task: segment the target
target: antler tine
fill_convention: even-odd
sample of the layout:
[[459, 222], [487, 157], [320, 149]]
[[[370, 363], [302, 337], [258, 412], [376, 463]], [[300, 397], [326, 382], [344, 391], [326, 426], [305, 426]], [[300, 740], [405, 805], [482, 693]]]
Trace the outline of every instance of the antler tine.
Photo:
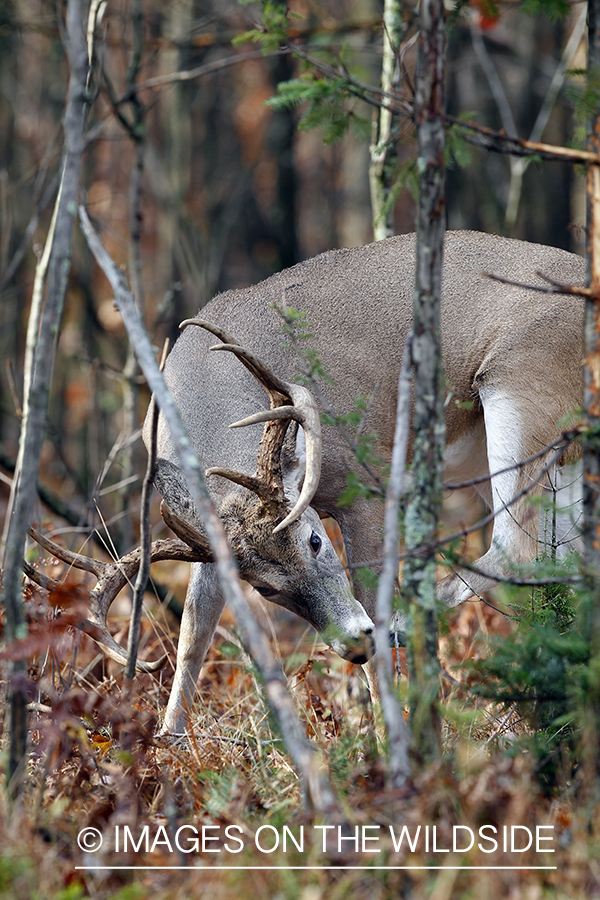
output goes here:
[[24, 560], [22, 561], [23, 571], [27, 578], [28, 578], [44, 590], [51, 591], [61, 587], [61, 583], [55, 579], [40, 572]]
[[[207, 475], [219, 475], [245, 487], [257, 494], [266, 507], [272, 505], [278, 506], [285, 502], [285, 495], [279, 462], [282, 443], [290, 416], [275, 415], [266, 420], [258, 461], [257, 476], [251, 477], [227, 468], [213, 467], [207, 471]], [[184, 320], [180, 327], [190, 324], [197, 325], [209, 331], [225, 343], [211, 347], [210, 350], [225, 350], [234, 354], [248, 370], [262, 385], [268, 394], [271, 407], [278, 410], [285, 402], [291, 400], [291, 395], [287, 384], [280, 379], [257, 357], [223, 329], [206, 320], [198, 319]]]
[[251, 351], [237, 344], [226, 344], [215, 345], [210, 348], [211, 351], [228, 351], [233, 353], [257, 379], [263, 386], [267, 392], [274, 406], [279, 406], [278, 398], [272, 396], [277, 393], [285, 398], [290, 398], [289, 385], [276, 376], [274, 372]]
[[[123, 666], [127, 665], [127, 656], [125, 652], [115, 640], [107, 629], [106, 629], [99, 623], [92, 620], [83, 620], [80, 625], [80, 629], [102, 645], [103, 651], [107, 656]], [[136, 668], [140, 671], [148, 673], [152, 673], [159, 670], [164, 666], [168, 659], [168, 654], [164, 654], [156, 660], [151, 662], [136, 659]]]
[[[110, 634], [106, 625], [97, 614], [95, 610], [92, 619], [82, 619], [76, 626], [103, 646], [106, 655], [123, 665], [127, 663], [126, 654]], [[24, 560], [23, 565], [24, 574], [31, 580], [43, 589], [50, 591], [64, 588], [64, 584], [55, 579], [45, 575], [35, 569]], [[168, 658], [166, 654], [151, 663], [140, 660], [135, 661], [137, 668], [146, 672], [153, 672], [163, 667]]]
[[211, 351], [220, 350], [226, 350], [234, 353], [263, 386], [270, 396], [274, 391], [289, 399], [288, 385], [283, 381], [263, 362], [251, 351], [243, 347], [235, 338], [222, 328], [206, 320], [196, 319], [185, 319], [180, 325], [180, 330], [189, 325], [195, 325], [203, 328], [218, 337], [223, 343], [210, 348]]
[[[254, 423], [296, 420], [304, 429], [306, 444], [306, 468], [305, 477], [300, 495], [293, 508], [280, 524], [274, 529], [274, 533], [282, 530], [298, 519], [308, 507], [317, 490], [320, 476], [322, 445], [319, 414], [311, 394], [306, 388], [285, 382], [280, 379], [250, 351], [237, 344], [224, 344], [209, 348], [213, 350], [226, 350], [234, 353], [260, 381], [269, 394], [272, 409], [246, 418], [237, 423], [233, 423], [231, 427], [240, 427]], [[283, 487], [280, 473], [276, 473], [277, 463], [271, 462], [265, 471], [267, 487], [275, 486], [272, 495], [275, 499]], [[292, 399], [293, 405], [280, 406], [277, 395]], [[281, 433], [280, 441], [284, 440]]]
[[303, 415], [293, 406], [288, 405], [277, 407], [274, 409], [260, 411], [236, 422], [230, 424], [228, 428], [235, 428], [244, 427], [255, 424], [264, 423], [277, 420], [294, 420], [302, 424], [303, 422]]
[[205, 535], [198, 531], [197, 526], [172, 510], [163, 499], [160, 505], [160, 512], [164, 521], [168, 526], [191, 550], [197, 554], [195, 561], [204, 562], [213, 562], [214, 558], [208, 540]]
[[[321, 466], [322, 444], [320, 421], [319, 414], [312, 396], [306, 388], [293, 384], [288, 384], [287, 388], [294, 401], [294, 406], [284, 406], [271, 410], [264, 410], [231, 424], [229, 427], [233, 428], [272, 421], [276, 419], [293, 419], [303, 427], [306, 443], [306, 467], [305, 476], [301, 492], [293, 508], [286, 518], [274, 529], [274, 533], [284, 529], [298, 519], [310, 504], [319, 484]], [[212, 474], [214, 470], [208, 470], [208, 474]]]
[[206, 320], [195, 318], [191, 318], [182, 321], [179, 326], [179, 329], [182, 330], [189, 325], [196, 325], [205, 329], [221, 340], [224, 344], [233, 345], [239, 345], [238, 341], [222, 328]]
[[[89, 619], [82, 620], [78, 627], [92, 637], [103, 646], [106, 655], [123, 665], [127, 664], [127, 654], [109, 632], [107, 618], [110, 607], [120, 591], [135, 575], [139, 567], [142, 550], [138, 548], [114, 562], [108, 563], [93, 560], [60, 547], [34, 529], [30, 529], [30, 534], [42, 546], [62, 561], [76, 568], [91, 572], [97, 577], [97, 584], [89, 591]], [[193, 547], [178, 538], [154, 541], [151, 550], [151, 562], [170, 560], [197, 562], [210, 561], [212, 558], [207, 540], [205, 545], [197, 538]], [[24, 567], [25, 574], [41, 587], [51, 590], [62, 587], [61, 582], [41, 574], [26, 563]], [[168, 655], [163, 655], [160, 659], [150, 662], [136, 659], [136, 667], [143, 672], [155, 672], [165, 664]]]
[[309, 506], [317, 490], [320, 478], [322, 451], [322, 443], [320, 419], [319, 413], [314, 399], [309, 391], [300, 385], [290, 384], [289, 389], [295, 408], [299, 415], [298, 419], [304, 432], [306, 448], [306, 460], [304, 480], [300, 494], [293, 508], [283, 521], [275, 527], [274, 533], [279, 532], [298, 519]]
[[[90, 604], [91, 618], [82, 620], [77, 624], [78, 628], [86, 633], [103, 646], [105, 654], [122, 665], [126, 665], [127, 659], [125, 652], [117, 643], [108, 630], [106, 622], [106, 615], [114, 597], [107, 603], [91, 590], [90, 595]], [[29, 529], [32, 536], [43, 546], [63, 561], [69, 563], [78, 568], [90, 571], [97, 575], [105, 568], [105, 564], [100, 563], [94, 567], [81, 565], [81, 560], [73, 561], [72, 557], [80, 554], [73, 554], [69, 551], [59, 554], [55, 552], [56, 544], [38, 533], [33, 529]], [[51, 591], [64, 588], [64, 584], [57, 580], [43, 574], [24, 561], [23, 570], [25, 575], [45, 590]], [[145, 672], [153, 672], [163, 667], [168, 658], [166, 654], [155, 661], [149, 662], [136, 660], [137, 668]], [[127, 578], [123, 577], [121, 587], [127, 582]], [[101, 576], [98, 585], [102, 582]], [[60, 552], [64, 549], [59, 547]], [[88, 560], [95, 563], [98, 561]]]
[[104, 563], [66, 549], [57, 544], [47, 537], [32, 527], [29, 527], [29, 534], [36, 542], [54, 556], [64, 562], [68, 565], [78, 569], [90, 572], [100, 577], [104, 570]]
[[[141, 556], [141, 547], [137, 548], [114, 562], [103, 564], [103, 572], [96, 585], [90, 592], [90, 610], [96, 623], [106, 627], [106, 620], [110, 607], [123, 587], [129, 583], [138, 570]], [[152, 542], [151, 549], [151, 563], [159, 561], [172, 560], [195, 562], [207, 562], [207, 555], [197, 548], [192, 548], [185, 542], [179, 539], [169, 538]]]
[[258, 495], [261, 499], [265, 499], [267, 493], [265, 484], [260, 479], [253, 476], [249, 476], [231, 469], [222, 467], [210, 467], [204, 472], [206, 478], [214, 475], [225, 478], [249, 490]]
[[[103, 646], [106, 654], [124, 666], [127, 662], [127, 654], [111, 635], [107, 625], [107, 615], [112, 603], [120, 591], [135, 575], [139, 567], [141, 556], [140, 547], [113, 563], [105, 564], [103, 575], [90, 593], [90, 620], [82, 625], [92, 625], [91, 635]], [[179, 538], [154, 541], [151, 548], [151, 562], [170, 560], [197, 562], [206, 560], [206, 554], [197, 548], [193, 548]], [[149, 662], [137, 659], [135, 667], [144, 672], [154, 672], [163, 667], [167, 659], [167, 654], [155, 661]], [[89, 631], [85, 626], [83, 630]]]

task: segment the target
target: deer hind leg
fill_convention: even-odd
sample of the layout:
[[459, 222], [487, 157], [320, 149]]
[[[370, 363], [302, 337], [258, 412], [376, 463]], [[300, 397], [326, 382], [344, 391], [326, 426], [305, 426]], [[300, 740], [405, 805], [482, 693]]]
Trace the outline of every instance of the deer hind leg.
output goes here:
[[219, 585], [215, 564], [198, 563], [193, 565], [184, 606], [177, 651], [177, 663], [174, 681], [160, 734], [182, 735], [189, 731], [189, 722], [198, 676], [225, 604]]
[[478, 490], [494, 515], [491, 543], [487, 552], [473, 564], [482, 574], [461, 569], [438, 584], [438, 598], [450, 606], [454, 606], [474, 595], [479, 595], [495, 585], [494, 575], [503, 575], [510, 572], [512, 564], [524, 563], [535, 558], [539, 547], [539, 511], [531, 504], [530, 497], [541, 494], [544, 465], [546, 461], [544, 457], [526, 466], [516, 465], [543, 447], [547, 439], [545, 434], [536, 434], [534, 424], [523, 417], [517, 399], [490, 387], [480, 393], [484, 415], [488, 473], [492, 474], [489, 480], [478, 486]]

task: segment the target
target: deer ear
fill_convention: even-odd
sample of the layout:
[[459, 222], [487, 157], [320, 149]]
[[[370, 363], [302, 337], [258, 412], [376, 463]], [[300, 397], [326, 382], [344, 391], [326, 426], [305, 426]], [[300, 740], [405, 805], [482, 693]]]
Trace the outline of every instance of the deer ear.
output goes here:
[[282, 474], [285, 494], [288, 500], [294, 502], [298, 497], [304, 481], [306, 465], [306, 443], [303, 429], [293, 422], [288, 431], [281, 457], [282, 465]]

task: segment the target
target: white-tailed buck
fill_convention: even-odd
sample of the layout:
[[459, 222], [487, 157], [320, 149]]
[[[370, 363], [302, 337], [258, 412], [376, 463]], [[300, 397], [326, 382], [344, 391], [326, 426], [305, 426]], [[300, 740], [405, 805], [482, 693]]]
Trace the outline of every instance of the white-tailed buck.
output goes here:
[[[353, 411], [357, 397], [369, 398], [362, 429], [377, 436], [375, 450], [389, 459], [393, 438], [400, 360], [411, 321], [415, 274], [415, 235], [405, 235], [360, 248], [327, 252], [249, 288], [219, 294], [202, 311], [195, 328], [188, 324], [166, 361], [165, 377], [208, 477], [211, 494], [238, 560], [241, 576], [263, 595], [303, 616], [344, 658], [363, 663], [372, 655], [374, 595], [356, 582], [354, 594], [320, 519], [331, 515], [340, 525], [351, 567], [381, 557], [383, 503], [357, 498], [351, 506], [337, 506], [349, 471], [360, 469], [339, 428], [319, 425], [318, 403], [298, 381], [299, 359], [286, 346], [281, 319], [274, 307], [283, 303], [305, 313], [314, 337], [310, 340], [332, 382], [322, 380], [321, 391], [328, 408], [341, 415]], [[560, 433], [559, 421], [582, 403], [583, 302], [575, 297], [538, 293], [481, 276], [492, 272], [512, 281], [543, 284], [536, 271], [562, 283], [584, 284], [585, 260], [561, 250], [467, 231], [447, 233], [444, 252], [442, 298], [442, 341], [445, 376], [453, 394], [447, 408], [445, 479], [449, 484], [492, 474], [476, 487], [495, 515], [490, 549], [474, 565], [489, 576], [506, 572], [511, 564], [532, 560], [538, 552], [538, 520], [521, 497], [506, 510], [504, 506], [525, 488], [541, 482], [550, 451], [521, 468], [514, 465], [550, 446]], [[164, 732], [185, 732], [197, 677], [224, 605], [213, 563], [206, 561], [193, 565], [179, 640], [176, 678], [164, 720]], [[212, 559], [163, 419], [158, 420], [156, 485], [164, 499], [163, 514], [180, 538], [196, 547], [196, 559]], [[439, 582], [439, 598], [450, 607], [494, 584], [486, 575], [460, 571]], [[107, 642], [106, 614], [116, 588], [107, 590], [103, 579], [92, 618], [101, 624]], [[191, 557], [179, 540], [160, 552]], [[110, 653], [124, 657], [113, 642]], [[267, 394], [272, 412], [265, 414]]]

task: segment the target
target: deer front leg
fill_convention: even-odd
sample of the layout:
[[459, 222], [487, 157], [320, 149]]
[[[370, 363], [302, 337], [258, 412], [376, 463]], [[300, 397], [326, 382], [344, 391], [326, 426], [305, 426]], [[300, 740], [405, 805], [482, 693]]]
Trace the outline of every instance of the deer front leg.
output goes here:
[[177, 651], [177, 661], [175, 677], [160, 734], [183, 735], [190, 730], [190, 717], [198, 676], [225, 604], [218, 581], [215, 564], [198, 563], [193, 565], [184, 606]]

